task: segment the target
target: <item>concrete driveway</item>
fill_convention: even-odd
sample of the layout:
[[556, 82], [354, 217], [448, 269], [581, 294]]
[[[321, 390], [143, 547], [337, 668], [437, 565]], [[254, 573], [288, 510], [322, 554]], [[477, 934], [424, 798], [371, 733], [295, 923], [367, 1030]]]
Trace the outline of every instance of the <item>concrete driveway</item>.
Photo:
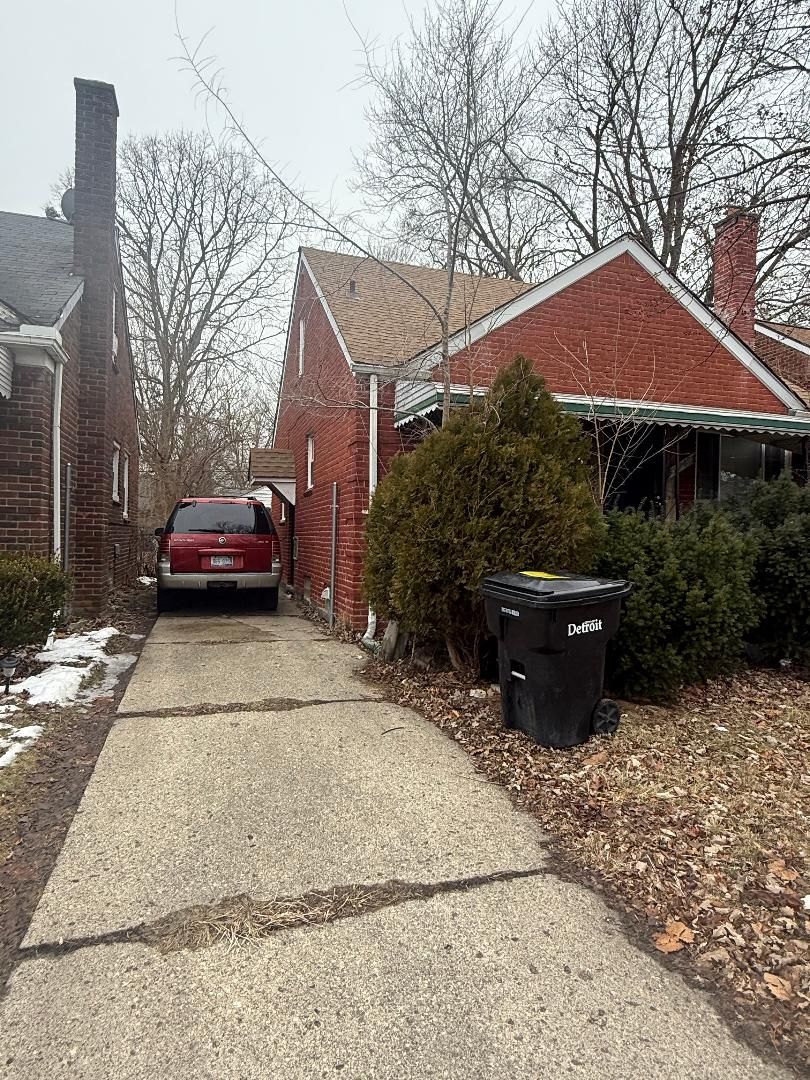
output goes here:
[[[653, 1078], [730, 1080], [787, 1076], [734, 1039], [705, 997], [627, 940], [616, 919], [591, 891], [555, 878], [546, 861], [544, 838], [531, 818], [515, 811], [502, 791], [476, 774], [465, 754], [422, 717], [384, 702], [355, 674], [364, 661], [357, 649], [324, 637], [288, 605], [277, 614], [162, 616], [150, 635], [52, 877], [36, 912], [0, 1012], [0, 1076], [22, 1080], [65, 1077], [111, 1080], [295, 1080], [314, 1077], [371, 1078]], [[247, 893], [243, 907], [287, 897], [296, 909], [344, 886], [372, 886], [392, 879], [409, 884], [378, 910], [280, 931], [251, 944], [182, 948], [164, 928], [215, 922], [231, 897]]]

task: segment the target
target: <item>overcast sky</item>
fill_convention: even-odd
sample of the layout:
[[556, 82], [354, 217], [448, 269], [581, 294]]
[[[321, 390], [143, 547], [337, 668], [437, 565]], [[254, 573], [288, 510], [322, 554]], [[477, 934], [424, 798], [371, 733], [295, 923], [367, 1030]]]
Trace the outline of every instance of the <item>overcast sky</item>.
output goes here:
[[[51, 185], [73, 158], [74, 94], [72, 80], [75, 75], [115, 83], [120, 111], [119, 134], [152, 132], [180, 126], [199, 127], [206, 125], [205, 109], [195, 98], [191, 76], [180, 69], [172, 0], [140, 0], [137, 4], [106, 0], [17, 0], [3, 5], [2, 34], [6, 46], [0, 70], [0, 100], [3, 104], [3, 135], [0, 147], [0, 209], [40, 215]], [[333, 193], [338, 204], [347, 207], [346, 182], [352, 170], [352, 151], [361, 149], [365, 140], [364, 91], [350, 85], [358, 74], [358, 42], [340, 0], [177, 0], [183, 33], [195, 41], [210, 30], [205, 50], [216, 55], [238, 112], [270, 158], [285, 166], [284, 173], [325, 199]], [[420, 13], [423, 0], [344, 0], [347, 11], [361, 33], [386, 43], [407, 29], [408, 12]]]

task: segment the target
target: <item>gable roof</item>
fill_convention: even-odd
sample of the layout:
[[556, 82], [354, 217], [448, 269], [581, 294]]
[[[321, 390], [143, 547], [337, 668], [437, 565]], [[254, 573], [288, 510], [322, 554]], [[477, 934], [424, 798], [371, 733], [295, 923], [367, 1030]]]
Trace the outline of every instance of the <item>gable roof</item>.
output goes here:
[[[379, 262], [365, 257], [302, 247], [302, 259], [348, 353], [347, 359], [356, 364], [395, 365], [401, 364], [435, 344], [442, 337], [437, 319], [423, 297], [441, 311], [446, 301], [447, 277], [445, 270], [393, 262]], [[449, 323], [450, 333], [454, 333], [530, 289], [528, 283], [456, 273]], [[355, 284], [354, 296], [349, 290], [352, 280]]]
[[0, 212], [0, 303], [12, 309], [22, 323], [51, 326], [57, 323], [62, 312], [82, 284], [82, 279], [73, 274], [73, 227], [66, 222], [16, 213]]
[[[436, 305], [445, 302], [446, 271], [397, 263], [390, 263], [303, 247], [300, 254], [350, 365], [402, 366], [406, 375], [424, 379], [441, 360], [440, 335], [435, 318], [423, 299], [400, 278], [411, 282]], [[660, 261], [632, 236], [622, 236], [537, 285], [457, 273], [450, 323], [449, 351], [451, 356], [624, 254], [628, 254], [789, 410], [805, 413], [808, 404], [686, 286], [666, 270]], [[350, 291], [349, 282], [355, 281], [354, 296]]]

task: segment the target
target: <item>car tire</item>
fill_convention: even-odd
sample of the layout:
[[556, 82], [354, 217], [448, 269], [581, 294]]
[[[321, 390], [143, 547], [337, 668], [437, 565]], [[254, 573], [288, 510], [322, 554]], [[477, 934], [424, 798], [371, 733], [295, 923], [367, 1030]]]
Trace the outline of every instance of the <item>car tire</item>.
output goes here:
[[276, 611], [278, 606], [279, 598], [279, 588], [275, 587], [261, 590], [259, 605], [263, 610], [270, 611]]
[[157, 588], [157, 610], [159, 614], [176, 610], [176, 596], [169, 590]]

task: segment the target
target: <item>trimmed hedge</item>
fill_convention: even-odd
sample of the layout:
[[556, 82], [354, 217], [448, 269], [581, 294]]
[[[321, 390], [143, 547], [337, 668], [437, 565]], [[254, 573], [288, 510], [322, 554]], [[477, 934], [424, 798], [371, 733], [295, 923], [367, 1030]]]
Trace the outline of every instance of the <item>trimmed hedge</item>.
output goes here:
[[54, 624], [56, 615], [63, 607], [70, 593], [70, 578], [58, 565], [50, 560], [27, 552], [0, 552], [0, 653], [25, 645], [43, 643]]
[[364, 580], [367, 597], [374, 608], [420, 638], [444, 641], [455, 666], [476, 665], [486, 629], [480, 585], [485, 574], [498, 570], [545, 569], [587, 569], [600, 547], [603, 525], [589, 488], [589, 444], [575, 419], [563, 413], [524, 358], [519, 357], [498, 375], [484, 403], [455, 417], [444, 428], [428, 436], [413, 452], [398, 456], [379, 485], [369, 512]]
[[605, 682], [617, 694], [657, 699], [668, 698], [680, 687], [732, 669], [743, 657], [746, 638], [759, 619], [760, 607], [751, 589], [757, 547], [739, 532], [726, 514], [695, 512], [673, 525], [631, 511], [607, 515], [607, 543], [594, 568], [600, 576], [629, 579], [634, 585], [617, 636], [609, 647]]
[[768, 482], [760, 481], [755, 484], [749, 498], [735, 502], [731, 509], [734, 521], [752, 539], [757, 551], [752, 587], [762, 606], [761, 618], [751, 637], [752, 643], [757, 645], [765, 659], [774, 662], [784, 659], [792, 659], [804, 664], [810, 663], [810, 487], [800, 487], [787, 477]]

